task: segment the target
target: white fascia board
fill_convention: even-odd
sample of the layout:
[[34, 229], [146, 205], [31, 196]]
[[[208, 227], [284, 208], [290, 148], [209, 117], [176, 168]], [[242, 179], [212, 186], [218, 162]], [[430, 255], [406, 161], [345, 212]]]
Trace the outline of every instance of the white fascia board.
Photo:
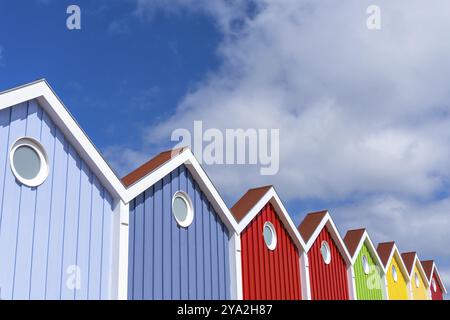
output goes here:
[[349, 295], [350, 300], [359, 300], [357, 299], [356, 286], [356, 278], [354, 270], [353, 265], [348, 265], [347, 268], [347, 279], [348, 283]]
[[366, 230], [366, 237], [365, 242], [369, 250], [372, 255], [372, 259], [373, 257], [375, 259], [377, 264], [383, 271], [384, 272], [383, 264], [373, 243], [369, 235]]
[[382, 262], [368, 233], [365, 229], [363, 236], [362, 236], [355, 252], [353, 255], [352, 260], [352, 265], [354, 265], [361, 249], [365, 243], [370, 253], [372, 258], [374, 259], [376, 264], [382, 269], [383, 273], [387, 273]]
[[412, 280], [413, 276], [414, 270], [415, 265], [419, 271], [420, 275], [421, 276], [423, 281], [427, 286], [428, 289], [430, 286], [428, 279], [420, 261], [417, 254], [415, 254], [415, 256], [412, 270], [411, 271], [410, 277]]
[[0, 93], [0, 110], [11, 107], [30, 100], [37, 99], [40, 105], [55, 123], [62, 132], [65, 137], [81, 157], [85, 161], [101, 183], [115, 199], [119, 198], [123, 199], [125, 192], [125, 188], [119, 179], [87, 136], [74, 119], [70, 113], [45, 80], [40, 80], [35, 82]]
[[384, 286], [383, 291], [385, 300], [389, 300], [389, 294], [388, 283], [386, 275], [386, 273], [383, 277], [383, 282]]
[[311, 300], [311, 288], [309, 272], [309, 263], [308, 256], [306, 252], [300, 250], [299, 254], [300, 266], [300, 272], [301, 276], [300, 278], [302, 282], [301, 284], [302, 298], [304, 300]]
[[230, 259], [230, 263], [231, 295], [231, 300], [243, 300], [243, 286], [242, 269], [241, 246], [240, 235], [236, 233], [233, 233], [230, 238], [229, 253]]
[[114, 300], [127, 300], [128, 278], [128, 264], [129, 258], [128, 254], [129, 246], [128, 248], [129, 234], [129, 206], [119, 199], [116, 199], [114, 206], [114, 222], [112, 227], [113, 231], [113, 243], [110, 286], [110, 298]]
[[167, 175], [183, 164], [188, 161], [188, 155], [186, 150], [180, 154], [176, 156], [145, 176], [127, 188], [124, 201], [128, 203], [147, 190], [156, 183], [162, 179]]
[[120, 215], [119, 234], [119, 246], [118, 250], [119, 254], [118, 277], [118, 300], [128, 300], [128, 280], [129, 244], [129, 204], [126, 204], [120, 201], [119, 206]]
[[[436, 272], [437, 276], [437, 278], [440, 284], [441, 284], [441, 288], [446, 295], [447, 291], [444, 283], [443, 282], [436, 265], [433, 261], [433, 267], [431, 275], [430, 282], [431, 284], [431, 280], [433, 277], [434, 272]], [[431, 288], [431, 285], [430, 286]]]
[[341, 254], [348, 265], [352, 265], [352, 259], [341, 236], [340, 235], [328, 211], [306, 244], [306, 250], [308, 253], [317, 238], [323, 229], [323, 228], [327, 228], [336, 244]]
[[183, 151], [165, 163], [155, 170], [151, 172], [132, 185], [126, 190], [125, 197], [125, 202], [127, 203], [134, 199], [174, 170], [184, 164], [192, 175], [194, 179], [199, 185], [202, 191], [211, 203], [214, 209], [227, 227], [229, 231], [236, 232], [237, 228], [237, 223], [215, 187], [189, 148]]
[[361, 249], [365, 241], [367, 235], [367, 231], [364, 231], [364, 233], [362, 237], [361, 237], [356, 249], [354, 252], [353, 256], [351, 256], [351, 264], [354, 265]]
[[394, 245], [389, 258], [387, 262], [385, 270], [387, 274], [387, 270], [391, 262], [391, 260], [395, 257], [393, 256], [397, 257], [398, 263], [400, 266], [402, 274], [407, 278], [407, 282], [409, 283], [411, 279], [410, 275], [403, 261], [403, 259], [401, 256], [400, 252], [397, 247], [395, 243]]
[[266, 204], [270, 202], [274, 207], [275, 211], [298, 248], [303, 251], [305, 251], [305, 245], [304, 241], [301, 236], [287, 211], [278, 195], [272, 186], [265, 194], [250, 210], [245, 216], [238, 224], [237, 232], [240, 234], [259, 213], [263, 209]]

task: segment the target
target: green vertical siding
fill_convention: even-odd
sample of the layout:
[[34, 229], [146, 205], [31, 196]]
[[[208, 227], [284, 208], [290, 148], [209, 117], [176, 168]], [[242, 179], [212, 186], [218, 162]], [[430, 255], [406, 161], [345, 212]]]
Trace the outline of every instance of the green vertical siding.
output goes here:
[[[365, 244], [361, 248], [355, 263], [354, 268], [357, 300], [382, 300], [383, 298], [381, 275], [381, 271], [379, 267], [375, 264], [371, 255]], [[368, 275], [367, 273], [366, 275], [363, 269], [362, 259], [363, 255], [365, 255], [370, 266]]]

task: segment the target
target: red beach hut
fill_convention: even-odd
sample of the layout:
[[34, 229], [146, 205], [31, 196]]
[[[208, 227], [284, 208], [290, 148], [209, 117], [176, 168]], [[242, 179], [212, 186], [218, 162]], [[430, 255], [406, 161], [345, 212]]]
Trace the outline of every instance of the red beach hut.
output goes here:
[[304, 259], [304, 242], [272, 185], [248, 190], [236, 203], [231, 210], [238, 224], [237, 230], [240, 235], [241, 255], [241, 274], [242, 284], [237, 285], [242, 287], [243, 299], [248, 300], [257, 300], [261, 299], [274, 300], [296, 300], [307, 297], [306, 288], [301, 285], [306, 284], [305, 277], [305, 268], [301, 266]]

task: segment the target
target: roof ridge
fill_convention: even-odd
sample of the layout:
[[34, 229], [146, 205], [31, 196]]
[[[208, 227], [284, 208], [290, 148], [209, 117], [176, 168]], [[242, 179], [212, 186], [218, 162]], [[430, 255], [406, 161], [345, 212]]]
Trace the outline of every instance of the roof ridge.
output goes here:
[[321, 214], [329, 212], [329, 210], [328, 209], [324, 209], [324, 210], [315, 211], [307, 213], [306, 216], [310, 215], [314, 215]]
[[249, 189], [240, 197], [230, 209], [231, 212], [237, 222], [240, 222], [256, 204], [273, 186], [271, 185], [266, 186]]
[[272, 185], [265, 185], [263, 186], [257, 187], [248, 189], [247, 192], [253, 190], [266, 189], [275, 187]]
[[349, 232], [364, 231], [367, 230], [367, 229], [363, 227], [361, 228], [354, 229], [350, 229], [346, 232], [348, 233]]
[[128, 188], [129, 187], [158, 168], [171, 159], [190, 149], [187, 147], [181, 147], [179, 148], [171, 149], [160, 152], [149, 160], [130, 172], [126, 175], [120, 179], [123, 185]]

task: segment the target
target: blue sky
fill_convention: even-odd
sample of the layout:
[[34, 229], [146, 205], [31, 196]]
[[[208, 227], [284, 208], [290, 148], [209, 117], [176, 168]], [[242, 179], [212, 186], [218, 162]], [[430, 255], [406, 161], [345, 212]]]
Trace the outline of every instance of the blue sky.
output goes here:
[[[181, 98], [205, 73], [213, 71], [219, 62], [214, 51], [220, 38], [209, 17], [194, 15], [155, 15], [152, 19], [140, 18], [134, 15], [133, 1], [77, 1], [82, 10], [82, 30], [69, 31], [66, 27], [66, 9], [70, 1], [20, 1], [1, 1], [0, 39], [3, 50], [0, 80], [2, 90], [41, 78], [46, 78], [96, 144], [101, 148], [113, 142], [135, 147], [142, 127], [154, 123], [171, 114]], [[98, 119], [103, 119], [100, 127]]]
[[[436, 7], [421, 1], [378, 1], [381, 11], [381, 30], [369, 30], [366, 25], [368, 1], [281, 1], [133, 0], [93, 1], [20, 0], [0, 2], [0, 91], [41, 78], [46, 78], [93, 141], [119, 173], [124, 174], [156, 153], [173, 145], [169, 137], [175, 128], [191, 128], [194, 120], [202, 120], [208, 128], [280, 128], [280, 172], [274, 176], [261, 176], [256, 166], [206, 166], [207, 171], [230, 206], [248, 188], [265, 184], [275, 185], [297, 224], [308, 211], [329, 208], [343, 235], [348, 228], [366, 226], [375, 242], [396, 240], [402, 251], [417, 250], [421, 258], [436, 258], [441, 273], [450, 287], [450, 197], [449, 193], [450, 173], [450, 90], [450, 44], [446, 39], [450, 30], [450, 23], [446, 14], [450, 8], [448, 1], [435, 1]], [[82, 30], [70, 31], [66, 28], [66, 7], [73, 3], [80, 5], [82, 14]]]

